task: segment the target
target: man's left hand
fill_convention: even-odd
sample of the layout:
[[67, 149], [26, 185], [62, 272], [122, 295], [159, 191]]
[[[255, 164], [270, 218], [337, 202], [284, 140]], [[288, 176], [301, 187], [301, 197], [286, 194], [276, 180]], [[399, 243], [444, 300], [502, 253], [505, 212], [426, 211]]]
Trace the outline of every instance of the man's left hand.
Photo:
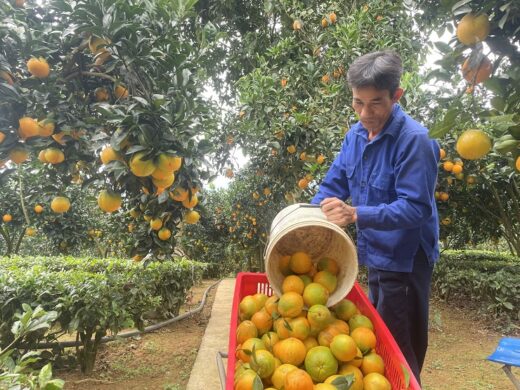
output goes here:
[[334, 197], [335, 198], [325, 198], [320, 204], [321, 209], [329, 221], [336, 224], [341, 227], [347, 226], [348, 224], [355, 223], [357, 220], [356, 208], [348, 205], [339, 199]]

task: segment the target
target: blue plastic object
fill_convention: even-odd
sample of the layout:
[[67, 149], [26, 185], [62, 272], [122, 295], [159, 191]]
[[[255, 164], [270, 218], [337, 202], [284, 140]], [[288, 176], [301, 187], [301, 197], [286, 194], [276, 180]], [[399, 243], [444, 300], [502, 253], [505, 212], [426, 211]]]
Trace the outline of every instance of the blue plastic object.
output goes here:
[[496, 349], [487, 359], [494, 362], [501, 363], [507, 365], [513, 366], [520, 367], [520, 338], [502, 338], [499, 343]]

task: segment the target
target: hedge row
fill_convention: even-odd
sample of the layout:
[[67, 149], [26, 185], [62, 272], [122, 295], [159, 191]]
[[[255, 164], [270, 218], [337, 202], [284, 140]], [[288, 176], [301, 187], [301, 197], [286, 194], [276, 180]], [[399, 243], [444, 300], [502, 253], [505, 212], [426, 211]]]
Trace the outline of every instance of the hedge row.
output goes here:
[[56, 334], [50, 335], [43, 332], [35, 335], [32, 341], [36, 342], [63, 334], [77, 332], [77, 336], [84, 346], [79, 351], [78, 359], [84, 372], [90, 372], [93, 366], [97, 349], [101, 339], [110, 331], [114, 334], [125, 328], [134, 327], [142, 329], [144, 312], [154, 311], [171, 315], [176, 315], [194, 281], [200, 278], [205, 267], [203, 264], [183, 259], [171, 262], [151, 263], [146, 266], [128, 260], [61, 257], [12, 257], [0, 259], [0, 347], [11, 342], [10, 328], [15, 320], [14, 313], [22, 311], [22, 304], [26, 303], [33, 307], [40, 305], [47, 311], [56, 311], [58, 315], [52, 329]]
[[434, 270], [432, 289], [433, 293], [441, 298], [450, 301], [466, 302], [478, 307], [482, 315], [489, 319], [500, 320], [497, 324], [507, 328], [520, 321], [520, 258], [506, 254], [484, 251], [444, 251]]

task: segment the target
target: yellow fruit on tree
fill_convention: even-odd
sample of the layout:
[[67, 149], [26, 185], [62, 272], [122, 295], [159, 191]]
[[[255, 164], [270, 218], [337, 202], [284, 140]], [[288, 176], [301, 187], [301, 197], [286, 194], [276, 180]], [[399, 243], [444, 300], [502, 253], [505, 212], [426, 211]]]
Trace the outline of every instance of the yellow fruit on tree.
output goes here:
[[144, 160], [145, 152], [137, 152], [131, 159], [129, 165], [131, 172], [136, 176], [141, 177], [145, 177], [150, 175], [155, 171], [156, 167], [152, 159]]
[[321, 165], [322, 164], [323, 164], [325, 160], [325, 156], [321, 154], [316, 158], [316, 162]]
[[94, 62], [96, 66], [100, 66], [102, 65], [111, 58], [111, 56], [110, 52], [106, 49], [102, 49], [99, 54], [96, 54], [95, 62]]
[[67, 212], [70, 208], [71, 205], [69, 199], [65, 197], [59, 196], [53, 199], [51, 203], [51, 209], [56, 213], [63, 213]]
[[300, 189], [304, 189], [308, 187], [309, 183], [309, 181], [305, 178], [303, 178], [298, 181], [298, 186]]
[[160, 188], [167, 188], [171, 186], [174, 182], [175, 180], [175, 176], [173, 172], [169, 172], [163, 179], [159, 179], [154, 177], [152, 179], [153, 184], [157, 187]]
[[492, 145], [490, 137], [486, 133], [481, 130], [475, 129], [470, 129], [465, 131], [461, 134], [457, 140], [456, 147], [457, 152], [462, 158], [470, 160], [474, 160], [479, 159], [483, 157], [488, 154], [491, 149]]
[[178, 187], [179, 188], [175, 188], [170, 194], [170, 198], [174, 200], [182, 202], [188, 198], [189, 194], [188, 190], [184, 188]]
[[97, 103], [98, 102], [108, 101], [110, 97], [108, 89], [107, 89], [103, 87], [98, 87], [94, 92]]
[[182, 163], [182, 157], [174, 156], [169, 155], [164, 153], [162, 153], [157, 157], [156, 166], [160, 169], [166, 171], [170, 171], [174, 172], [178, 171], [181, 167]]
[[111, 42], [108, 40], [106, 40], [97, 36], [93, 35], [89, 38], [89, 43], [88, 43], [90, 51], [95, 55], [107, 50], [106, 49], [105, 46], [109, 44]]
[[287, 147], [287, 149], [288, 153], [293, 154], [296, 152], [296, 148], [295, 145], [291, 145]]
[[36, 206], [35, 204], [34, 211], [38, 214], [39, 214], [43, 212], [43, 207], [41, 205], [37, 204]]
[[159, 239], [164, 241], [168, 240], [171, 236], [172, 235], [171, 231], [167, 228], [161, 228], [158, 233], [158, 235]]
[[487, 14], [476, 15], [472, 13], [468, 13], [461, 19], [457, 26], [456, 34], [459, 41], [465, 45], [473, 45], [486, 39], [490, 31], [490, 26]]
[[515, 166], [517, 171], [520, 171], [520, 156], [516, 158]]
[[45, 152], [44, 157], [46, 161], [47, 162], [51, 164], [58, 164], [64, 161], [65, 159], [64, 153], [59, 149], [55, 148], [49, 148], [45, 150]]
[[20, 146], [15, 146], [9, 153], [9, 157], [14, 163], [19, 164], [23, 163], [24, 162], [28, 159], [29, 154], [27, 150], [24, 147]]
[[111, 213], [119, 209], [121, 205], [122, 200], [121, 195], [111, 191], [103, 190], [99, 193], [97, 201], [99, 206], [105, 212]]
[[292, 26], [293, 30], [297, 31], [301, 30], [303, 26], [303, 22], [300, 20], [298, 19], [294, 21]]
[[39, 161], [41, 161], [43, 163], [47, 163], [47, 161], [45, 157], [46, 149], [39, 151], [38, 157]]
[[4, 141], [6, 137], [4, 133], [2, 132], [0, 132], [0, 144]]
[[19, 127], [18, 132], [21, 138], [25, 139], [37, 136], [39, 136], [40, 126], [36, 120], [32, 118], [28, 117], [23, 117], [19, 119]]
[[30, 227], [26, 228], [25, 232], [27, 236], [31, 236], [31, 237], [36, 235], [36, 229], [32, 228], [33, 227]]
[[51, 136], [54, 132], [55, 128], [55, 124], [53, 121], [49, 120], [44, 120], [40, 122], [39, 123], [39, 136], [43, 137], [47, 137]]
[[195, 207], [198, 203], [198, 198], [196, 194], [192, 194], [191, 199], [189, 197], [182, 201], [183, 206], [186, 208], [191, 208]]
[[2, 219], [4, 223], [7, 223], [12, 221], [12, 216], [10, 214], [7, 214], [3, 215]]
[[114, 96], [118, 99], [124, 99], [128, 97], [129, 93], [127, 88], [121, 85], [117, 85], [114, 90]]
[[196, 211], [195, 210], [191, 210], [187, 212], [184, 217], [184, 221], [189, 224], [194, 224], [198, 222], [200, 218], [200, 214]]
[[462, 73], [464, 78], [472, 85], [480, 83], [486, 80], [491, 76], [493, 68], [491, 61], [485, 56], [482, 60], [475, 64], [472, 63], [470, 58], [466, 59], [462, 66]]
[[112, 161], [119, 160], [121, 160], [121, 155], [110, 146], [107, 146], [102, 150], [100, 154], [100, 158], [103, 164], [105, 165]]
[[27, 67], [29, 72], [34, 76], [38, 78], [45, 78], [49, 76], [50, 72], [50, 68], [46, 60], [42, 57], [36, 58], [32, 57], [34, 58], [29, 59], [27, 63]]
[[161, 219], [157, 218], [150, 220], [150, 225], [151, 229], [156, 231], [160, 230], [163, 225], [163, 223]]
[[337, 20], [337, 17], [335, 13], [333, 12], [329, 14], [329, 19], [332, 24], [335, 24]]

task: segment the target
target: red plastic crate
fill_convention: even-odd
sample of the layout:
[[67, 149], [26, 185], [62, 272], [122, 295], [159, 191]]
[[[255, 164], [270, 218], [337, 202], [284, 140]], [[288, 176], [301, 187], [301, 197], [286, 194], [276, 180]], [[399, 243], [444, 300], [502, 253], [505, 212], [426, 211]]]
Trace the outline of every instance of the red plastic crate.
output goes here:
[[[376, 352], [383, 358], [385, 365], [385, 375], [389, 380], [392, 385], [393, 390], [421, 390], [403, 355], [387, 327], [357, 282], [347, 297], [349, 299], [357, 305], [358, 309], [372, 321], [377, 338]], [[236, 281], [233, 302], [229, 336], [226, 390], [233, 390], [234, 382], [234, 375], [236, 360], [235, 354], [236, 346], [236, 331], [239, 321], [238, 317], [240, 300], [245, 296], [259, 293], [263, 293], [270, 297], [273, 293], [266, 276], [264, 273], [238, 273]], [[410, 374], [409, 386], [406, 388], [404, 370], [407, 370]]]

